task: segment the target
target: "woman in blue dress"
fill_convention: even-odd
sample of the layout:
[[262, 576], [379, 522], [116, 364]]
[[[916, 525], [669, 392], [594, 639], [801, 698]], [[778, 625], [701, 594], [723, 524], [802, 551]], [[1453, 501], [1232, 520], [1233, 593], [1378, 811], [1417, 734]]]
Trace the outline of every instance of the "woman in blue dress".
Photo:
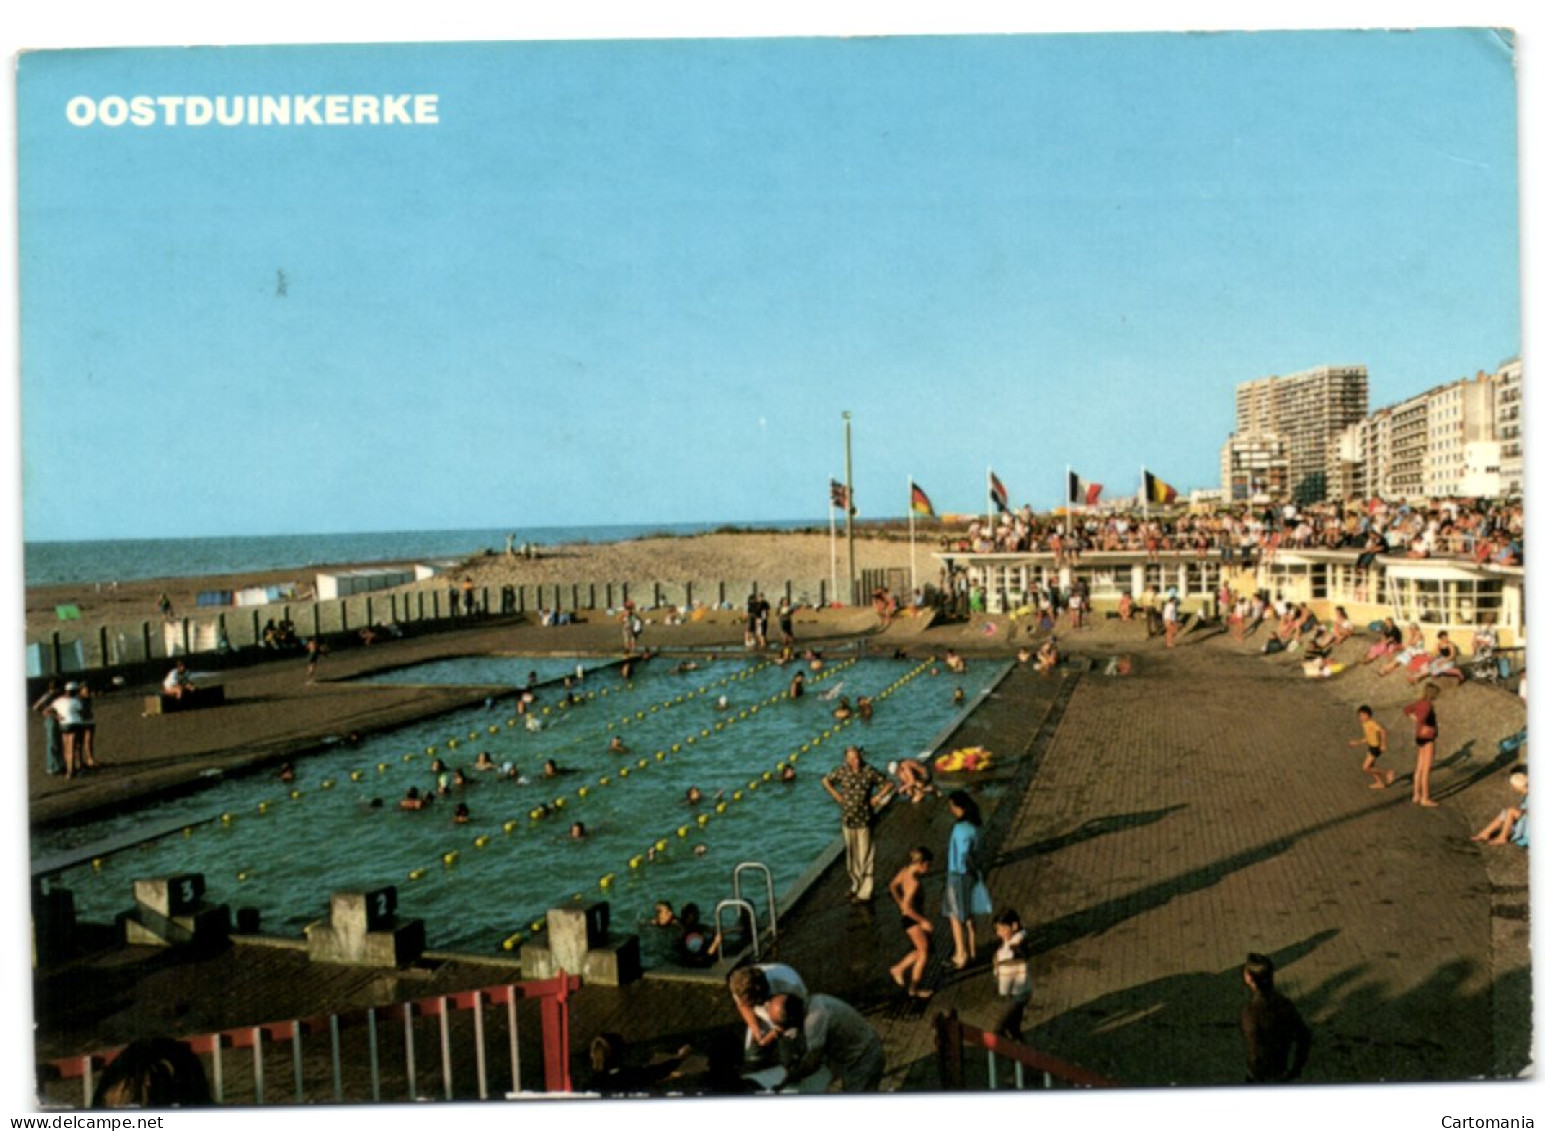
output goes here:
[[955, 947], [951, 965], [961, 970], [976, 957], [976, 938], [973, 915], [990, 915], [992, 907], [985, 881], [985, 870], [981, 857], [981, 817], [977, 804], [967, 792], [958, 790], [951, 793], [947, 800], [956, 821], [951, 834], [948, 851], [948, 864], [943, 908], [951, 924]]

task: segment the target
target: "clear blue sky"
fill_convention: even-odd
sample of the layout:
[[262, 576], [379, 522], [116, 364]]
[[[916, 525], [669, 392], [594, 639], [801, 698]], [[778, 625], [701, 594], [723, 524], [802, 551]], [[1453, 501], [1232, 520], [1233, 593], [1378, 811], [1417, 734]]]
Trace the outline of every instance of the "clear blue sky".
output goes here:
[[[1425, 31], [631, 42], [78, 52], [28, 54], [18, 68], [24, 524], [29, 539], [825, 517], [827, 475], [842, 472], [842, 410], [853, 411], [856, 499], [865, 515], [904, 514], [908, 474], [946, 511], [981, 509], [990, 464], [1019, 504], [1056, 505], [1066, 464], [1116, 494], [1133, 492], [1142, 463], [1181, 488], [1214, 486], [1237, 381], [1325, 364], [1366, 363], [1373, 406], [1494, 366], [1520, 350], [1515, 66], [1508, 41], [1486, 31]], [[438, 93], [440, 125], [409, 128], [78, 129], [65, 120], [74, 95], [384, 92]]]

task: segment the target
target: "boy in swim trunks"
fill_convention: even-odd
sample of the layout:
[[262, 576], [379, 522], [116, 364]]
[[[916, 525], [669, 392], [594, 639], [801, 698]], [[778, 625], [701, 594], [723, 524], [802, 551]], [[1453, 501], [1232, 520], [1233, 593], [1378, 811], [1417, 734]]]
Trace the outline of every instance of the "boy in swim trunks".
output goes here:
[[933, 928], [923, 911], [921, 879], [929, 870], [933, 854], [928, 848], [919, 846], [910, 850], [908, 864], [895, 875], [889, 885], [889, 891], [898, 906], [903, 929], [913, 949], [889, 970], [891, 978], [912, 997], [925, 998], [932, 995], [932, 991], [919, 989], [919, 984], [928, 956], [928, 940]]
[[1366, 745], [1366, 755], [1361, 770], [1372, 779], [1369, 788], [1384, 789], [1394, 781], [1394, 771], [1377, 769], [1377, 760], [1387, 748], [1388, 739], [1386, 730], [1374, 719], [1371, 706], [1363, 705], [1357, 711], [1362, 730], [1362, 735], [1349, 741], [1350, 746]]

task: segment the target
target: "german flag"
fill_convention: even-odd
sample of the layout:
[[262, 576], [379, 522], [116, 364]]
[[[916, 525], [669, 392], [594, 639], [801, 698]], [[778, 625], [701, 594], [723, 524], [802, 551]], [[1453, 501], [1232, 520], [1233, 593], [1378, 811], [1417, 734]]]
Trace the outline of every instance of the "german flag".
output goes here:
[[1150, 472], [1144, 470], [1144, 497], [1150, 504], [1161, 505], [1173, 503], [1178, 500], [1178, 491], [1172, 486], [1155, 476]]
[[935, 512], [930, 500], [922, 488], [913, 483], [911, 487], [911, 498], [910, 503], [911, 511], [915, 514], [930, 517], [935, 517]]

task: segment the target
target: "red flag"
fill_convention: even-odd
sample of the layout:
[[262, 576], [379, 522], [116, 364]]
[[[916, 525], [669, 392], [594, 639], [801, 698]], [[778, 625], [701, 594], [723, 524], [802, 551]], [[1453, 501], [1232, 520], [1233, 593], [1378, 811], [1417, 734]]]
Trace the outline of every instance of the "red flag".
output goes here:
[[993, 472], [989, 472], [989, 488], [992, 501], [999, 511], [1004, 512], [1010, 511], [1008, 490]]
[[831, 505], [839, 510], [846, 512], [849, 508], [849, 495], [846, 485], [833, 479], [830, 483], [830, 489]]

